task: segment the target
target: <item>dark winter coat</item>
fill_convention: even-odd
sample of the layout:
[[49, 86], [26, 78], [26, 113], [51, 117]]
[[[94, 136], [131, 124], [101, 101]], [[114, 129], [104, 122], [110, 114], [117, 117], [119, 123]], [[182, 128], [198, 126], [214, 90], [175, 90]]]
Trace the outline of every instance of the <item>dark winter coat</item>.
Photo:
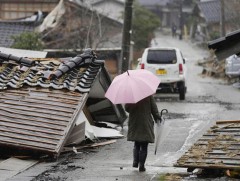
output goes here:
[[127, 139], [129, 141], [134, 141], [145, 142], [154, 143], [154, 123], [153, 118], [156, 122], [158, 118], [159, 120], [160, 118], [157, 106], [153, 96], [150, 96], [140, 101], [135, 104], [127, 104], [125, 105], [125, 109], [129, 114], [128, 130]]

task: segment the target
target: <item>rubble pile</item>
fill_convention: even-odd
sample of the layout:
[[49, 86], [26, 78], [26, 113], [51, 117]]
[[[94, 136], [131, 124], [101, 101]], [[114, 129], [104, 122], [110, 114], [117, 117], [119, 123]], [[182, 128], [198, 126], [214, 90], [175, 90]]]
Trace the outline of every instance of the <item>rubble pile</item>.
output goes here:
[[197, 64], [203, 67], [202, 74], [202, 76], [206, 76], [210, 77], [217, 78], [225, 80], [228, 84], [232, 84], [237, 82], [240, 79], [237, 77], [229, 77], [229, 76], [225, 74], [225, 61], [223, 60], [219, 61], [216, 57], [213, 51], [210, 51], [210, 56], [206, 58], [202, 59], [204, 60], [199, 60]]
[[[211, 170], [211, 173], [207, 172], [209, 174], [215, 173], [222, 174], [223, 171], [228, 171], [239, 170], [240, 166], [239, 149], [240, 144], [239, 143], [239, 135], [238, 133], [240, 129], [240, 120], [229, 120], [225, 121], [217, 121], [216, 124], [211, 127], [185, 154], [180, 157], [174, 167], [183, 167], [188, 168], [188, 171], [191, 172], [196, 169], [202, 169], [206, 171]], [[232, 172], [228, 174], [228, 176], [235, 177]], [[238, 171], [238, 178], [240, 175]]]

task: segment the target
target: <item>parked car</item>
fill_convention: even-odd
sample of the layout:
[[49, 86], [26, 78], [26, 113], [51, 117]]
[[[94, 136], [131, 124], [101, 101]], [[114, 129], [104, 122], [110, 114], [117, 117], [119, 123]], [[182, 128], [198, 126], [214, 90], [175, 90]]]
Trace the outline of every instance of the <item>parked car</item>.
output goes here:
[[174, 93], [179, 93], [179, 99], [184, 101], [187, 88], [186, 83], [187, 69], [185, 64], [185, 60], [180, 50], [180, 49], [172, 47], [151, 47], [145, 49], [142, 56], [139, 60], [139, 62], [137, 66], [137, 69], [145, 69], [150, 71], [160, 78], [161, 82], [158, 88], [157, 92], [163, 91], [165, 90], [170, 91]]
[[233, 55], [229, 57], [225, 60], [225, 74], [229, 76], [230, 77], [239, 77], [240, 75], [240, 58], [239, 56], [234, 54], [235, 55]]

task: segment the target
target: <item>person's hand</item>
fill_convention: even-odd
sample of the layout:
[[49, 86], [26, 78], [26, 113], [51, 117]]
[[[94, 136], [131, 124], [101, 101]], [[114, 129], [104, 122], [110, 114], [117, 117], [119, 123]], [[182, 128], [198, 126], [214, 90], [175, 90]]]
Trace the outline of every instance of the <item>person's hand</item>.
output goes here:
[[156, 123], [160, 122], [161, 124], [162, 120], [161, 118], [158, 119], [156, 119], [155, 122]]

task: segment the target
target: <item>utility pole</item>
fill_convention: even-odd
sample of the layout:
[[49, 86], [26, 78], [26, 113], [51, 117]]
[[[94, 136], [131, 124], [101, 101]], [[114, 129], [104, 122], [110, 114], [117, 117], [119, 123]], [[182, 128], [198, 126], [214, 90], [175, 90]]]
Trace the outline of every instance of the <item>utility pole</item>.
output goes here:
[[220, 20], [220, 33], [221, 37], [225, 36], [226, 32], [225, 31], [225, 19], [224, 4], [224, 0], [220, 0], [221, 13]]
[[130, 49], [131, 36], [132, 30], [132, 10], [133, 0], [126, 0], [125, 2], [124, 19], [123, 32], [122, 39], [122, 43], [121, 60], [121, 73], [122, 73], [128, 70], [129, 68]]
[[182, 40], [183, 32], [183, 17], [182, 6], [182, 2], [183, 4], [182, 0], [180, 0], [179, 9], [179, 26], [180, 30], [179, 39]]

